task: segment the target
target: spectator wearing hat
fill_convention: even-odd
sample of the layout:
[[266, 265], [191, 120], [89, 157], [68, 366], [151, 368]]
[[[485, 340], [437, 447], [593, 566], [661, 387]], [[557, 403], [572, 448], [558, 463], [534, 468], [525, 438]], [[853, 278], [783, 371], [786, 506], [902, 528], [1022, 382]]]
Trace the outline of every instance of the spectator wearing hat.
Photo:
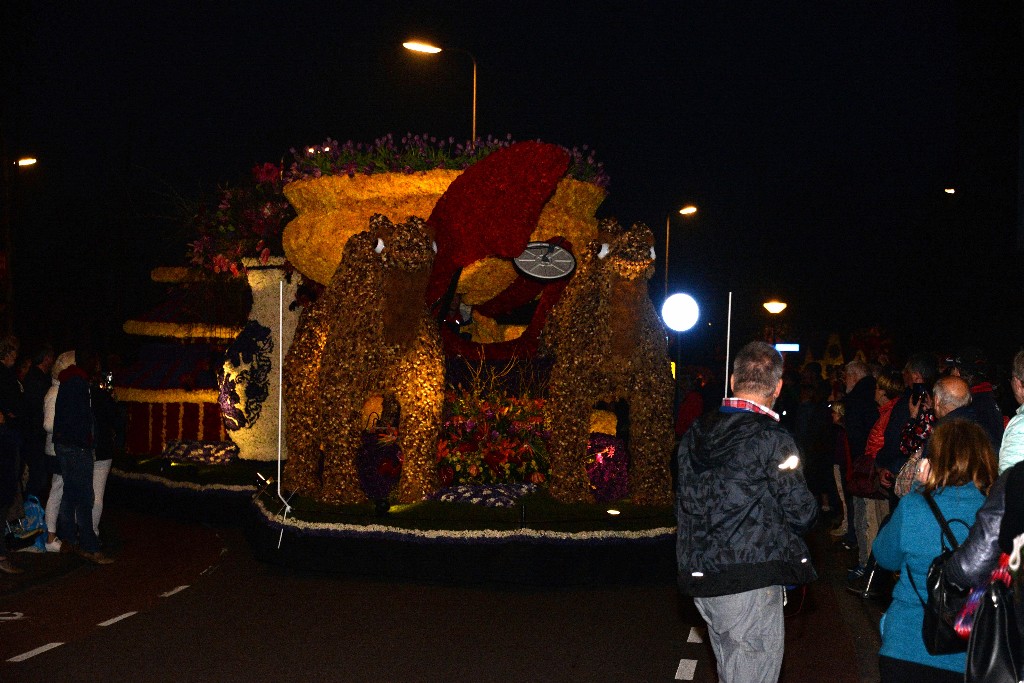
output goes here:
[[1004, 429], [1004, 421], [993, 391], [993, 386], [989, 380], [989, 366], [986, 354], [980, 348], [970, 347], [961, 351], [954, 360], [950, 374], [960, 377], [966, 381], [970, 388], [972, 408], [975, 414], [975, 419], [985, 430], [989, 437], [995, 452], [1000, 452]]

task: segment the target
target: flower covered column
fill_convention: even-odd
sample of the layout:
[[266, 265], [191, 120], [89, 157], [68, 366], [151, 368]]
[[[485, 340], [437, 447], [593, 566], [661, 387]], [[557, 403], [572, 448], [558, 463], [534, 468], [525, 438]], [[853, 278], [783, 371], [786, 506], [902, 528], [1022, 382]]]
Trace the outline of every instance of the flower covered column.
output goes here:
[[[286, 277], [283, 257], [267, 259], [243, 259], [252, 293], [253, 302], [248, 321], [243, 331], [228, 348], [219, 381], [221, 410], [228, 435], [239, 447], [239, 457], [248, 460], [273, 460], [277, 458], [278, 426], [279, 422], [278, 405], [281, 388], [279, 377], [279, 361], [291, 344], [299, 314], [289, 309], [289, 304], [294, 300], [297, 286], [297, 277]], [[287, 458], [282, 421], [282, 458]], [[280, 295], [280, 284], [284, 281], [283, 301]]]

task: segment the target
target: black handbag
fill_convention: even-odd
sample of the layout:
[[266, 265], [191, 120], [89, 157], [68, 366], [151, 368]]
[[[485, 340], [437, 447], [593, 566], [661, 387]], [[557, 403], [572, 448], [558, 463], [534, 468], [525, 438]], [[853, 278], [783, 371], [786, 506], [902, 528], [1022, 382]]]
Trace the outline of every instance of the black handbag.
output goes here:
[[946, 520], [929, 492], [925, 491], [923, 495], [937, 521], [942, 531], [942, 536], [949, 541], [951, 548], [946, 548], [934, 559], [929, 567], [926, 578], [927, 602], [923, 600], [908, 566], [906, 568], [908, 577], [922, 604], [924, 611], [922, 630], [923, 641], [928, 652], [933, 655], [947, 654], [963, 652], [967, 649], [967, 642], [959, 636], [954, 628], [954, 622], [970, 594], [970, 590], [961, 590], [952, 585], [945, 576], [944, 566], [949, 558], [959, 545]]
[[1013, 592], [1002, 579], [992, 578], [976, 610], [967, 649], [966, 683], [1019, 683], [1023, 676], [1021, 644], [1016, 617]]

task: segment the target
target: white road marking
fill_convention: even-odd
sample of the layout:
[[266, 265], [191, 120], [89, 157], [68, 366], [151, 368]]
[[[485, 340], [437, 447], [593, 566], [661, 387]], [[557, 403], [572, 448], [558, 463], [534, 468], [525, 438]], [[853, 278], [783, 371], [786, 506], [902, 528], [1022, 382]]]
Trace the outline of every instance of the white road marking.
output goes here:
[[136, 614], [137, 614], [137, 611], [132, 611], [97, 624], [98, 626], [105, 627], [127, 618]]
[[181, 585], [172, 590], [167, 592], [160, 595], [160, 597], [169, 597], [188, 588], [190, 585]]
[[704, 641], [700, 630], [696, 627], [691, 627], [687, 640], [688, 643], [703, 643]]
[[693, 680], [697, 664], [697, 660], [681, 659], [675, 675], [675, 680]]
[[58, 642], [53, 642], [30, 651], [11, 658], [6, 661], [11, 662], [21, 662], [37, 655], [60, 646], [64, 643]]
[[0, 612], [0, 621], [8, 621], [19, 620], [24, 618], [24, 614], [20, 612], [6, 612]]

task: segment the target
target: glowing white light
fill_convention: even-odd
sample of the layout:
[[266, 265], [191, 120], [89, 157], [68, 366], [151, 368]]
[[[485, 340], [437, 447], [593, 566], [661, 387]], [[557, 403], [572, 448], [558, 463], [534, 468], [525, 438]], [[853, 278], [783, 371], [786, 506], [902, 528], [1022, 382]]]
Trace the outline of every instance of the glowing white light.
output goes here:
[[781, 470], [795, 470], [799, 465], [800, 461], [797, 455], [793, 454], [788, 457], [781, 463], [777, 466]]
[[441, 52], [441, 48], [428, 44], [415, 41], [409, 41], [401, 44], [407, 49], [419, 52], [434, 54]]
[[779, 313], [787, 308], [787, 304], [776, 300], [770, 300], [772, 301], [764, 302], [763, 307], [770, 313], [775, 314]]
[[683, 215], [690, 215], [695, 214], [698, 210], [696, 206], [688, 205], [679, 210], [679, 213]]
[[944, 191], [947, 194], [955, 194], [956, 190], [955, 188], [945, 188]]
[[17, 160], [17, 165], [21, 167], [34, 165], [38, 162], [36, 158], [27, 157], [23, 158]]
[[329, 152], [330, 151], [330, 147], [324, 147], [323, 151], [325, 152]]
[[791, 352], [798, 353], [800, 350], [800, 345], [797, 343], [775, 343], [775, 349], [781, 353], [786, 352]]
[[695, 300], [688, 294], [679, 293], [671, 296], [664, 302], [662, 309], [662, 317], [666, 325], [673, 331], [682, 332], [691, 329], [696, 323], [699, 317], [699, 308]]
[[315, 149], [314, 147], [310, 147], [307, 151], [311, 154], [315, 153]]
[[620, 511], [616, 509], [607, 509], [607, 514], [615, 516], [620, 514]]
[[705, 573], [697, 571], [699, 572], [693, 572], [692, 571], [691, 576], [696, 577], [703, 577]]

